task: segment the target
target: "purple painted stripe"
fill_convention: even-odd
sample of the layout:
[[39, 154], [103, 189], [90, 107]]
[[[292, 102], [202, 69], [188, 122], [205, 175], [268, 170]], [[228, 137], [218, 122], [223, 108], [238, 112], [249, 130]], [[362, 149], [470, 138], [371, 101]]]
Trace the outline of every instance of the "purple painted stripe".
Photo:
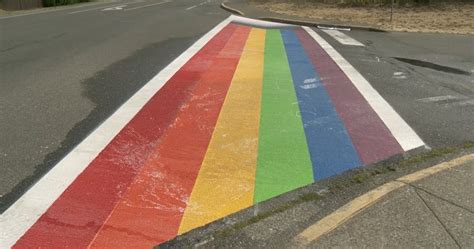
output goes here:
[[385, 159], [396, 154], [403, 153], [403, 150], [389, 130], [348, 78], [343, 72], [318, 43], [314, 41], [304, 29], [299, 28], [295, 31], [314, 67], [318, 73], [332, 100], [338, 113], [343, 121], [361, 159], [365, 165]]

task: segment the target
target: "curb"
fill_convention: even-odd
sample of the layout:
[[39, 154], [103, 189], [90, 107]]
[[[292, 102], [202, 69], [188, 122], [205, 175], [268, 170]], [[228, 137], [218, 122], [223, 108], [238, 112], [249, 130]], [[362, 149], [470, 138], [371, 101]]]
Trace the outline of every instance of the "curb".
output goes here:
[[304, 230], [294, 238], [296, 242], [303, 246], [307, 246], [312, 242], [316, 241], [323, 236], [329, 233], [348, 221], [364, 210], [376, 203], [383, 197], [403, 187], [412, 186], [413, 183], [442, 172], [448, 170], [461, 166], [466, 162], [473, 161], [474, 159], [474, 153], [472, 153], [423, 169], [419, 170], [408, 175], [403, 176], [382, 185], [355, 198], [340, 208], [311, 225]]
[[236, 14], [241, 16], [245, 16], [245, 14], [241, 11], [234, 8], [228, 6], [224, 3], [221, 3], [220, 7], [225, 10], [231, 13]]
[[[324, 23], [320, 23], [290, 19], [281, 18], [273, 17], [259, 17], [258, 20], [275, 22], [289, 24], [305, 26], [321, 26], [328, 29], [334, 28], [337, 29], [345, 29], [358, 30], [374, 32], [388, 32], [388, 31], [376, 28], [370, 27], [359, 26], [345, 25], [341, 25]], [[236, 14], [240, 16], [245, 16], [244, 12], [237, 9], [229, 6], [224, 3], [221, 3], [220, 7], [225, 10], [233, 14]]]
[[347, 25], [342, 25], [323, 23], [319, 23], [307, 21], [303, 21], [291, 19], [278, 18], [272, 17], [264, 17], [262, 18], [258, 18], [258, 19], [266, 21], [278, 22], [282, 23], [298, 25], [305, 26], [321, 26], [327, 29], [335, 28], [338, 29], [345, 29], [358, 30], [374, 32], [388, 32], [388, 31], [376, 28], [370, 27], [357, 26]]

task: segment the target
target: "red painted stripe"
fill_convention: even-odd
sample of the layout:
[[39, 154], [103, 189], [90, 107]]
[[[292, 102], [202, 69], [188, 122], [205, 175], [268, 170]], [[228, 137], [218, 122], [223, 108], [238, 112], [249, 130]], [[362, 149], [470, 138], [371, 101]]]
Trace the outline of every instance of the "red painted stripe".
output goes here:
[[190, 195], [217, 121], [218, 116], [251, 27], [240, 26], [235, 32], [230, 40], [201, 80], [192, 98], [187, 105], [183, 107], [174, 124], [166, 133], [163, 140], [127, 192], [101, 230], [91, 245], [91, 248], [116, 248], [126, 245], [130, 248], [149, 248], [175, 237]]
[[343, 121], [346, 128], [358, 153], [364, 164], [373, 163], [387, 158], [396, 154], [403, 153], [403, 150], [389, 130], [368, 103], [343, 72], [318, 43], [314, 41], [307, 32], [301, 28], [297, 28], [296, 32], [315, 69], [318, 73], [332, 100], [338, 113]]
[[236, 29], [236, 25], [229, 25], [219, 33], [181, 68], [152, 98], [85, 170], [78, 177], [14, 246], [23, 248], [28, 246], [52, 248], [77, 247], [87, 247], [99, 229], [107, 218], [134, 178], [158, 144], [167, 127], [172, 126], [179, 110], [185, 106], [189, 99], [194, 98], [197, 92], [196, 86], [203, 74], [209, 67], [210, 63], [219, 53]]

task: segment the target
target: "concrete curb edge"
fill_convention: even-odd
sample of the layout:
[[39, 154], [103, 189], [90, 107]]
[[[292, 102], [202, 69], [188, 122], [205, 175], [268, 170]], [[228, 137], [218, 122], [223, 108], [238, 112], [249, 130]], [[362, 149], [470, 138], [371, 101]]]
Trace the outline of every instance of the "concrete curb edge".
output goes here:
[[245, 16], [245, 14], [241, 11], [237, 9], [227, 6], [225, 3], [221, 3], [220, 7], [225, 10], [233, 14], [236, 14], [241, 16]]
[[[306, 26], [321, 26], [327, 28], [349, 29], [354, 30], [359, 30], [375, 32], [388, 32], [388, 31], [372, 27], [357, 26], [349, 25], [342, 25], [326, 23], [319, 23], [307, 21], [298, 20], [281, 18], [275, 17], [259, 17], [255, 19], [266, 21], [277, 22], [281, 23], [297, 25]], [[236, 14], [241, 16], [245, 16], [244, 12], [241, 11], [235, 8], [231, 7], [224, 3], [221, 3], [220, 7], [225, 10], [233, 14]]]
[[346, 25], [342, 25], [326, 23], [318, 23], [314, 22], [297, 20], [272, 17], [261, 17], [263, 18], [258, 18], [258, 19], [267, 21], [278, 22], [297, 25], [304, 26], [321, 26], [327, 28], [349, 29], [354, 30], [358, 30], [374, 32], [388, 32], [388, 31], [376, 28], [370, 27], [358, 26]]

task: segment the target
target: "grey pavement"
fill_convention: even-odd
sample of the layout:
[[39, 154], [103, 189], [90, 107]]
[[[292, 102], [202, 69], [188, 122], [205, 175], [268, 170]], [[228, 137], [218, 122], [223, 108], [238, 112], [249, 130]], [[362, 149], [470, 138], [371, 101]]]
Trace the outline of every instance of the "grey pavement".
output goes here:
[[[181, 236], [167, 244], [159, 246], [165, 248], [197, 246], [203, 248], [472, 248], [474, 244], [474, 222], [473, 195], [474, 159], [465, 162], [454, 168], [442, 171], [400, 188], [389, 193], [369, 207], [356, 214], [351, 218], [320, 238], [307, 244], [301, 244], [298, 235], [309, 227], [355, 198], [386, 182], [394, 180], [400, 176], [408, 174], [407, 169], [397, 168], [387, 173], [377, 174], [361, 183], [350, 183], [343, 187], [325, 187], [324, 183], [320, 185], [298, 190], [281, 197], [281, 202], [273, 200], [266, 206], [275, 206], [272, 212], [261, 211], [266, 207], [254, 207], [246, 213], [252, 218], [243, 223], [238, 222], [239, 218], [246, 217], [244, 212]], [[288, 196], [299, 196], [304, 200], [291, 205]], [[418, 164], [409, 166], [409, 171], [412, 173], [424, 168]], [[339, 179], [329, 180], [337, 182], [351, 177], [347, 174]], [[313, 193], [312, 198], [307, 193]], [[439, 161], [429, 166], [436, 165]]]
[[474, 160], [457, 168], [440, 173], [394, 192], [332, 232], [311, 244], [312, 248], [450, 248], [472, 248], [474, 244], [474, 195], [472, 191], [474, 187], [473, 179], [474, 175]]

